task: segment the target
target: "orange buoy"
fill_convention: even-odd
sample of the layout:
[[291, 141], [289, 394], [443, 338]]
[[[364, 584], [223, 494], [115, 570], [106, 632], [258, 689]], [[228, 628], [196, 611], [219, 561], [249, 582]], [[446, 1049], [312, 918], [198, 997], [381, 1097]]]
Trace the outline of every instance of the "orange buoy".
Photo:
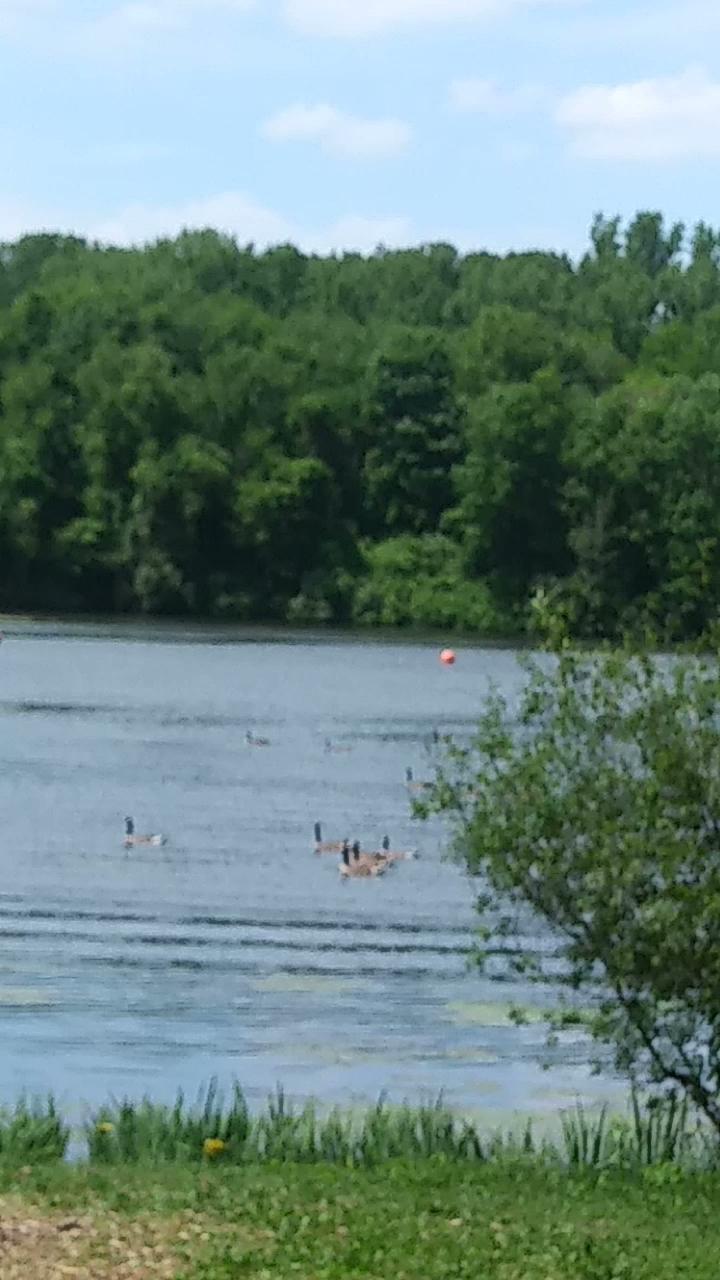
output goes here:
[[454, 651], [450, 649], [444, 649], [440, 655], [440, 660], [443, 665], [448, 666], [453, 666], [456, 661], [456, 655]]

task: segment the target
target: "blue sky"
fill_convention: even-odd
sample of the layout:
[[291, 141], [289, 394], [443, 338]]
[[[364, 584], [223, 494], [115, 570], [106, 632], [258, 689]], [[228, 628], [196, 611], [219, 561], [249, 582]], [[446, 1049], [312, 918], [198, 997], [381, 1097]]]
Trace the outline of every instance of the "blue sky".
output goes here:
[[189, 226], [214, 225], [260, 245], [290, 240], [317, 251], [450, 240], [464, 249], [549, 247], [580, 253], [594, 210], [629, 216], [639, 208], [660, 208], [673, 220], [719, 222], [717, 161], [720, 157], [720, 0], [353, 0], [0, 0], [0, 239], [50, 226], [120, 243], [142, 241]]

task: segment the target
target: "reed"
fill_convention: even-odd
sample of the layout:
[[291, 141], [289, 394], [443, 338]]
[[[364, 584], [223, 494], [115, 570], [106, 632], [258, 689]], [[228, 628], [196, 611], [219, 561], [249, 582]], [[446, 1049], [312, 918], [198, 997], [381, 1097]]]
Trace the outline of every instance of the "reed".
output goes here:
[[610, 1116], [606, 1108], [591, 1116], [579, 1103], [573, 1113], [565, 1115], [562, 1122], [565, 1162], [571, 1166], [600, 1169], [617, 1167], [627, 1169], [671, 1165], [699, 1170], [716, 1169], [720, 1162], [720, 1147], [716, 1136], [692, 1117], [688, 1102], [674, 1096], [645, 1104], [635, 1092], [631, 1097], [630, 1114], [628, 1118]]
[[336, 1109], [322, 1115], [313, 1102], [295, 1108], [280, 1087], [270, 1099], [264, 1112], [252, 1116], [241, 1089], [237, 1085], [227, 1108], [214, 1082], [192, 1107], [179, 1095], [174, 1107], [145, 1100], [137, 1104], [127, 1100], [111, 1103], [93, 1115], [86, 1129], [89, 1156], [92, 1163], [169, 1163], [206, 1160], [253, 1164], [272, 1163], [325, 1163], [356, 1167], [372, 1167], [391, 1160], [443, 1157], [455, 1161], [477, 1161], [486, 1159], [485, 1147], [472, 1123], [458, 1119], [440, 1100], [417, 1107], [391, 1107], [383, 1097], [376, 1106], [360, 1117]]
[[389, 1162], [437, 1159], [451, 1163], [474, 1164], [522, 1160], [560, 1167], [599, 1170], [610, 1168], [637, 1169], [669, 1164], [700, 1170], [720, 1168], [720, 1146], [715, 1136], [692, 1120], [687, 1104], [674, 1098], [647, 1106], [634, 1095], [628, 1117], [611, 1116], [607, 1108], [590, 1112], [580, 1105], [562, 1116], [559, 1137], [537, 1139], [531, 1121], [520, 1131], [481, 1133], [477, 1125], [454, 1114], [441, 1099], [418, 1106], [391, 1106], [383, 1096], [371, 1110], [359, 1115], [337, 1109], [322, 1113], [314, 1102], [295, 1107], [279, 1087], [262, 1112], [253, 1115], [239, 1085], [226, 1102], [214, 1082], [190, 1106], [180, 1094], [173, 1107], [153, 1102], [114, 1102], [95, 1113], [86, 1129], [91, 1164], [231, 1163], [256, 1166], [266, 1164], [328, 1164], [360, 1169], [378, 1167]]
[[97, 1163], [184, 1163], [202, 1159], [218, 1159], [244, 1152], [251, 1129], [249, 1110], [242, 1089], [235, 1085], [228, 1105], [214, 1080], [199, 1096], [194, 1106], [188, 1106], [181, 1092], [172, 1107], [145, 1099], [138, 1104], [125, 1100], [107, 1105], [96, 1114], [86, 1128], [89, 1159]]
[[65, 1157], [69, 1145], [70, 1131], [60, 1116], [53, 1098], [49, 1097], [46, 1101], [22, 1099], [12, 1110], [0, 1110], [0, 1161], [3, 1165], [16, 1167], [60, 1160]]

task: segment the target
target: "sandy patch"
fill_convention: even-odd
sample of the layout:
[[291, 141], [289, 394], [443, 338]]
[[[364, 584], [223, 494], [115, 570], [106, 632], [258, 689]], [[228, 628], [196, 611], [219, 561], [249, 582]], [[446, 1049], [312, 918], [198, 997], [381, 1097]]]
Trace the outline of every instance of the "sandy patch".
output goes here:
[[179, 1273], [193, 1246], [209, 1239], [207, 1224], [200, 1220], [181, 1217], [166, 1220], [145, 1218], [127, 1219], [103, 1210], [77, 1216], [57, 1214], [16, 1201], [0, 1200], [0, 1276], [5, 1280], [172, 1280]]

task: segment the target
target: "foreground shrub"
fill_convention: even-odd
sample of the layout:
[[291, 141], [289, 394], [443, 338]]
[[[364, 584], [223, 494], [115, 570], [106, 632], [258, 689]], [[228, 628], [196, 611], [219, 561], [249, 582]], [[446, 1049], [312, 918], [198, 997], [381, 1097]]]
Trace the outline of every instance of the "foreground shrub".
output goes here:
[[[576, 653], [561, 639], [554, 660], [532, 661], [519, 704], [498, 695], [487, 702], [473, 745], [467, 751], [451, 747], [432, 794], [418, 809], [450, 814], [455, 823], [456, 847], [471, 873], [482, 879], [483, 938], [491, 945], [507, 947], [508, 937], [519, 941], [508, 962], [516, 973], [557, 983], [559, 958], [570, 997], [555, 1013], [554, 1029], [580, 1022], [601, 1046], [612, 1049], [617, 1070], [636, 1086], [653, 1089], [657, 1097], [682, 1096], [720, 1133], [720, 949], [717, 942], [720, 913], [720, 665], [717, 652], [705, 658], [678, 656], [670, 662], [625, 652]], [[552, 957], [526, 952], [516, 922], [529, 910], [548, 926], [559, 950]], [[578, 993], [585, 994], [585, 1010], [578, 1012]]]

